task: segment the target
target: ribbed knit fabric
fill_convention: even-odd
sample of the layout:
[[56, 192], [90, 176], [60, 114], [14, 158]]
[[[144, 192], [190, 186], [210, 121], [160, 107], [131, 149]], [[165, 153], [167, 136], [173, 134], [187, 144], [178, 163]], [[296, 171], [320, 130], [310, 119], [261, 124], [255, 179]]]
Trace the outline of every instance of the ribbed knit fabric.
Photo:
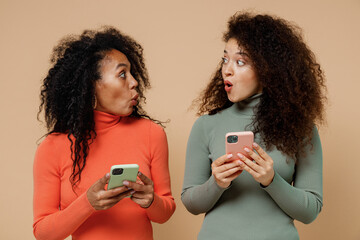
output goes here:
[[[273, 158], [275, 174], [273, 181], [268, 187], [263, 188], [253, 178], [250, 174], [244, 171], [237, 177], [227, 189], [220, 189], [211, 173], [211, 163], [219, 157], [225, 154], [225, 133], [232, 132], [250, 130], [249, 126], [254, 115], [254, 110], [259, 102], [261, 93], [244, 101], [234, 104], [230, 107], [214, 115], [203, 115], [194, 124], [188, 141], [186, 159], [186, 165], [182, 195], [182, 201], [188, 210], [194, 214], [206, 213], [198, 239], [203, 240], [235, 239], [254, 240], [288, 240], [299, 239], [298, 233], [292, 220], [296, 219], [305, 223], [310, 223], [317, 217], [322, 207], [322, 153], [320, 139], [315, 126], [313, 131], [312, 146], [307, 146], [307, 154], [305, 158], [298, 158], [296, 165], [294, 160], [283, 154], [275, 148], [266, 152]], [[259, 136], [255, 136], [255, 141], [265, 149], [261, 144]]]
[[[126, 117], [120, 117], [94, 110], [95, 126], [97, 136], [90, 148], [85, 167], [81, 175], [81, 181], [74, 194], [69, 178], [72, 170], [72, 161], [70, 157], [70, 143], [65, 134], [52, 134], [46, 137], [37, 150], [34, 163], [34, 234], [37, 239], [63, 239], [70, 235], [76, 240], [123, 239], [129, 240], [134, 239], [153, 240], [151, 221], [162, 223], [168, 220], [175, 210], [175, 203], [171, 194], [168, 164], [168, 147], [165, 133], [161, 127], [149, 120]], [[108, 210], [96, 211], [90, 204], [86, 195], [87, 189], [103, 176], [110, 171], [110, 167], [116, 164], [138, 164], [142, 173], [152, 179], [155, 193], [154, 200], [149, 208], [143, 209], [129, 198], [124, 199]]]

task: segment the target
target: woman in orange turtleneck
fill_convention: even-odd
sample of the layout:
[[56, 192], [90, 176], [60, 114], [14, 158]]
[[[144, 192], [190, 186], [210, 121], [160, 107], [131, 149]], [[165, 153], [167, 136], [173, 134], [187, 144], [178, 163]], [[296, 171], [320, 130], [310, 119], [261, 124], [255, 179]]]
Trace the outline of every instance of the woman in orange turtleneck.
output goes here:
[[[150, 86], [142, 54], [142, 47], [131, 38], [110, 27], [97, 31], [85, 31], [78, 37], [71, 36], [62, 40], [54, 50], [51, 60], [53, 65], [43, 83], [41, 94], [40, 112], [44, 110], [48, 132], [47, 136], [37, 149], [34, 164], [34, 234], [37, 239], [63, 239], [70, 235], [75, 239], [153, 239], [151, 221], [162, 223], [168, 220], [175, 210], [175, 203], [171, 194], [168, 164], [168, 150], [166, 136], [161, 126], [153, 122], [140, 106], [144, 98], [143, 91]], [[125, 186], [105, 191], [109, 178], [110, 167], [116, 164], [136, 164], [140, 166], [137, 182], [123, 182]]]

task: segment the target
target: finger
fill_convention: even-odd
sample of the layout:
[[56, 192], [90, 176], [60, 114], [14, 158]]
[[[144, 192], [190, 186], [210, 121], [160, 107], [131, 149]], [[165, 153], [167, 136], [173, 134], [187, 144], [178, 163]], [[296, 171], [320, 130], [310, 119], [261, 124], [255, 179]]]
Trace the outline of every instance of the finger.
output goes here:
[[224, 155], [215, 160], [213, 163], [216, 167], [220, 166], [224, 163], [228, 161], [230, 161], [230, 159], [231, 159], [233, 155], [231, 154], [226, 154], [228, 155]]
[[[218, 174], [218, 179], [224, 179], [229, 177], [235, 173], [242, 170], [242, 167], [238, 166], [240, 167], [232, 168], [222, 173]], [[241, 173], [240, 171], [239, 175]]]
[[221, 173], [233, 168], [239, 167], [240, 165], [240, 160], [236, 160], [238, 161], [229, 162], [231, 163], [226, 163], [220, 166], [216, 169], [216, 172]]
[[271, 158], [258, 144], [254, 142], [253, 145], [254, 148], [262, 158], [266, 161], [270, 160]]
[[244, 148], [245, 152], [247, 152], [248, 155], [260, 165], [262, 165], [260, 166], [264, 165], [265, 161], [257, 154], [255, 152], [248, 148]]
[[253, 176], [254, 179], [257, 179], [259, 175], [259, 173], [255, 171], [250, 167], [244, 163], [243, 164], [243, 169]]
[[145, 185], [139, 178], [138, 180], [137, 178], [136, 183], [140, 184]]
[[125, 181], [122, 183], [129, 188], [130, 188], [136, 191], [136, 192], [145, 191], [146, 191], [146, 187], [147, 189], [146, 185], [140, 184], [135, 182]]
[[107, 190], [105, 192], [105, 190], [100, 193], [101, 194], [100, 197], [102, 199], [107, 199], [115, 197], [118, 195], [125, 193], [130, 190], [129, 189], [127, 186], [120, 186], [122, 187], [113, 188], [115, 189]]
[[141, 199], [142, 199], [149, 193], [139, 192], [135, 192], [132, 194], [132, 198]]
[[142, 182], [146, 185], [152, 185], [153, 183], [151, 179], [150, 179], [145, 175], [141, 172], [139, 170], [138, 175], [138, 176]]
[[104, 190], [105, 186], [108, 182], [110, 177], [110, 175], [111, 174], [107, 173], [105, 175], [96, 182], [95, 183], [93, 186], [93, 191], [97, 192], [101, 190]]
[[240, 162], [240, 167], [241, 165], [244, 169], [245, 171], [244, 165], [246, 165], [254, 170], [254, 171], [259, 172], [261, 170], [261, 166], [260, 166], [256, 163], [252, 161], [240, 153], [238, 153], [238, 155], [244, 164], [243, 166]]
[[131, 196], [131, 200], [138, 204], [142, 207], [145, 208], [149, 207], [152, 204], [154, 197], [148, 194], [140, 194], [136, 193]]
[[127, 196], [129, 196], [135, 193], [136, 192], [132, 189], [129, 189], [125, 191], [117, 195], [116, 195], [110, 199], [121, 199]]
[[101, 200], [101, 203], [99, 205], [102, 209], [106, 209], [110, 208], [119, 202], [119, 201], [128, 196], [130, 196], [132, 191], [130, 190], [127, 191], [122, 193], [115, 196], [114, 197]]
[[230, 182], [234, 180], [236, 178], [241, 174], [243, 170], [240, 170], [231, 175], [226, 178], [226, 180], [230, 181]]

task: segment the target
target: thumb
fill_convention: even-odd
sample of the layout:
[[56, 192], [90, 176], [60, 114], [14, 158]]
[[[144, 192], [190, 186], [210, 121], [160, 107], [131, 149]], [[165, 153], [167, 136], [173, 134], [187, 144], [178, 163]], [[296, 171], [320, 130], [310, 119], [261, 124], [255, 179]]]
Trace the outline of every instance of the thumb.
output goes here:
[[106, 173], [103, 177], [98, 180], [94, 185], [94, 189], [95, 191], [104, 190], [105, 186], [109, 181], [110, 175], [109, 173]]

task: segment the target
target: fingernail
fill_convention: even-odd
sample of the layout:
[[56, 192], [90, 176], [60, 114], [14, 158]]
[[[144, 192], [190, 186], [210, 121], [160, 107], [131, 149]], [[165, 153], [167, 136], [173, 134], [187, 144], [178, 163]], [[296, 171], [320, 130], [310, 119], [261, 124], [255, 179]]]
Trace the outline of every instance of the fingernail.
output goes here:
[[139, 170], [138, 175], [139, 176], [143, 175], [142, 174]]
[[259, 146], [257, 143], [253, 142], [253, 144], [254, 148], [258, 148]]
[[247, 148], [244, 148], [245, 151], [249, 153], [251, 151]]
[[127, 181], [123, 181], [123, 185], [128, 186], [129, 184], [129, 182]]
[[238, 153], [238, 157], [239, 155], [240, 159], [244, 159], [244, 155], [243, 155], [240, 153]]
[[131, 191], [130, 193], [131, 195], [135, 193], [137, 191], [133, 190], [135, 191]]
[[232, 156], [233, 158], [233, 154], [228, 154], [227, 157], [229, 160]]
[[109, 178], [110, 177], [110, 173], [106, 173], [106, 178]]

